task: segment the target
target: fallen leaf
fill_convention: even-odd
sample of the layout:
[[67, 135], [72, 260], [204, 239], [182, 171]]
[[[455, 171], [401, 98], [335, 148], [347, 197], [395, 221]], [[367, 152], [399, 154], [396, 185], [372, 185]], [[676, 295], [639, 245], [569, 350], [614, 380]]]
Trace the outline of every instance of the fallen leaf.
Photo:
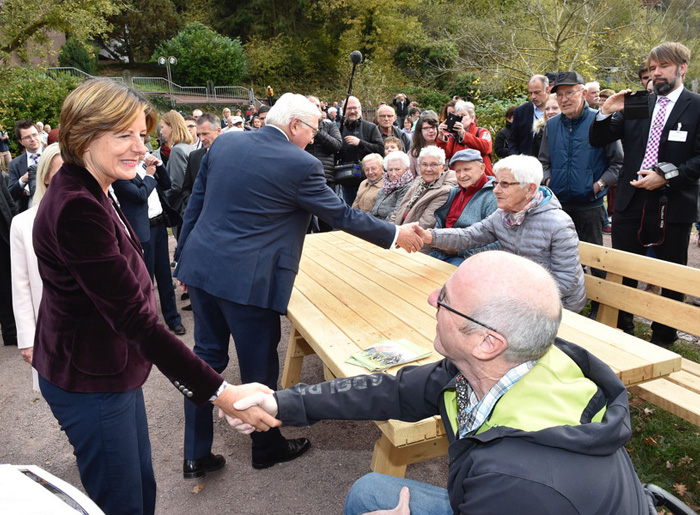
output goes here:
[[679, 495], [684, 497], [687, 491], [687, 487], [684, 484], [680, 483], [675, 483], [673, 486], [674, 491]]
[[195, 494], [197, 494], [201, 492], [204, 489], [205, 485], [203, 484], [197, 484], [192, 490], [191, 492]]
[[651, 436], [648, 436], [644, 441], [645, 444], [649, 446], [653, 446], [658, 447], [659, 445], [657, 441]]
[[691, 464], [693, 460], [692, 458], [688, 456], [685, 456], [679, 460], [678, 464], [681, 465], [687, 465]]
[[644, 414], [648, 416], [653, 414], [654, 413], [654, 409], [648, 408], [644, 408]]
[[666, 467], [667, 469], [671, 469], [673, 468], [673, 464], [669, 461], [666, 461]]

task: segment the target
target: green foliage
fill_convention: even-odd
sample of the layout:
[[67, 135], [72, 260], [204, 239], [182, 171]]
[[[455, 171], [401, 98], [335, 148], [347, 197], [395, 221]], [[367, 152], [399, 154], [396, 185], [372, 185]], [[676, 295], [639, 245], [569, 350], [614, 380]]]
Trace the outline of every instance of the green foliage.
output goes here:
[[94, 49], [88, 48], [87, 44], [81, 42], [74, 38], [68, 38], [65, 44], [61, 47], [58, 59], [59, 65], [63, 67], [75, 67], [91, 75], [95, 75], [97, 68], [97, 56]]
[[188, 25], [174, 37], [158, 46], [152, 56], [150, 60], [156, 62], [160, 56], [168, 57], [173, 55], [179, 61], [171, 67], [174, 82], [184, 85], [205, 85], [209, 79], [218, 85], [237, 85], [245, 75], [247, 66], [246, 60], [240, 40], [221, 36], [201, 23], [197, 22]]
[[[102, 39], [101, 46], [115, 57], [123, 56], [128, 58], [130, 63], [148, 60], [158, 44], [171, 38], [177, 34], [183, 24], [171, 0], [130, 0], [126, 9], [120, 13], [108, 19], [113, 27], [108, 37]], [[109, 43], [118, 42], [112, 54]]]
[[119, 12], [122, 7], [121, 3], [114, 0], [3, 0], [0, 9], [0, 61], [8, 62], [11, 53], [15, 53], [20, 60], [28, 61], [30, 57], [37, 58], [46, 57], [51, 49], [49, 33], [53, 32], [66, 33], [81, 41], [87, 41], [96, 36], [105, 33], [109, 28], [106, 18]]
[[[61, 107], [66, 96], [80, 84], [79, 80], [68, 76], [61, 76], [55, 79], [38, 70], [19, 67], [0, 67], [0, 91], [4, 91], [0, 98], [0, 123], [11, 133], [15, 121], [25, 119], [40, 120], [54, 127], [58, 126]], [[11, 137], [12, 142], [15, 138]]]

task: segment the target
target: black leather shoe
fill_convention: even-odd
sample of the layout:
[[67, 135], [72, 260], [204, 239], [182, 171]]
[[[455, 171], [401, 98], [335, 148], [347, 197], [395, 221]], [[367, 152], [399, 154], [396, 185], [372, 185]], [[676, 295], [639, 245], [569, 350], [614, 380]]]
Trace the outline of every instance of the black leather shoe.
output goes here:
[[186, 334], [186, 330], [184, 326], [181, 324], [179, 324], [174, 326], [170, 327], [174, 334], [178, 335], [182, 335]]
[[305, 453], [310, 447], [311, 443], [307, 438], [287, 439], [279, 450], [270, 452], [258, 458], [253, 457], [252, 462], [253, 469], [263, 469], [268, 468], [278, 463], [287, 462], [295, 459]]
[[183, 475], [185, 479], [192, 479], [205, 476], [207, 472], [213, 472], [219, 470], [225, 466], [225, 458], [221, 455], [215, 455], [211, 452], [208, 456], [195, 460], [184, 460], [183, 465]]

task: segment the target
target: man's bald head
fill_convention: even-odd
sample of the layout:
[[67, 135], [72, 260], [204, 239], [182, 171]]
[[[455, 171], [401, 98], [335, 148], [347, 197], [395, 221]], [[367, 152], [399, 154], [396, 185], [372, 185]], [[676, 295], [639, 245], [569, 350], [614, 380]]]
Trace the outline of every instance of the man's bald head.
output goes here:
[[[450, 289], [455, 309], [462, 308], [475, 319], [496, 329], [507, 340], [508, 346], [502, 357], [511, 362], [518, 363], [541, 357], [550, 347], [557, 333], [561, 319], [561, 303], [557, 284], [547, 270], [531, 260], [502, 251], [489, 251], [476, 254], [465, 261], [450, 279]], [[462, 331], [468, 332], [479, 326], [467, 320]]]

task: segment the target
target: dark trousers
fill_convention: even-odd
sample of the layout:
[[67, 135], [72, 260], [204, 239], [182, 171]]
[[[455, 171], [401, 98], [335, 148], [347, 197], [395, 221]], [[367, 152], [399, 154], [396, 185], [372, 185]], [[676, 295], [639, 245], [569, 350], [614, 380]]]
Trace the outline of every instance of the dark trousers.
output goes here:
[[571, 217], [574, 223], [577, 234], [580, 241], [586, 242], [599, 245], [603, 245], [603, 232], [602, 232], [604, 217], [602, 205], [591, 209], [576, 210], [563, 206], [563, 210]]
[[[242, 383], [258, 382], [276, 390], [279, 372], [277, 349], [281, 337], [280, 314], [268, 309], [234, 303], [211, 295], [201, 289], [190, 286], [188, 289], [193, 310], [195, 329], [195, 341], [194, 352], [220, 374], [229, 363], [229, 340], [232, 335], [239, 364]], [[185, 399], [185, 431], [184, 458], [189, 460], [202, 458], [210, 454], [213, 438], [213, 407], [210, 403], [199, 409]], [[284, 441], [279, 430], [275, 428], [265, 432], [252, 433], [253, 456], [264, 457], [266, 451], [273, 450]]]
[[72, 393], [53, 385], [40, 376], [39, 381], [41, 392], [73, 447], [82, 483], [88, 495], [107, 515], [124, 514], [153, 514], [155, 510], [156, 494], [156, 484], [151, 459], [151, 450], [143, 394], [140, 388], [129, 392], [109, 393]]
[[357, 195], [358, 190], [359, 186], [342, 186], [342, 197], [345, 201], [347, 205], [351, 207], [354, 202]]
[[10, 250], [9, 244], [2, 238], [0, 238], [0, 325], [4, 346], [17, 345], [17, 333], [12, 301], [12, 282], [11, 273]]
[[[667, 223], [664, 241], [661, 245], [653, 247], [655, 254], [658, 259], [683, 265], [687, 265], [687, 256], [691, 227], [691, 222], [686, 223]], [[647, 255], [647, 248], [640, 243], [638, 236], [641, 218], [633, 219], [616, 213], [612, 231], [612, 247], [641, 255]], [[673, 328], [653, 321], [652, 326], [652, 341], [656, 343], [670, 344], [677, 339], [677, 331]], [[654, 216], [650, 216], [648, 212], [641, 235], [642, 242], [649, 243], [658, 241], [661, 234], [658, 227], [658, 219]], [[632, 314], [620, 311], [618, 319], [618, 327], [628, 332], [633, 331], [634, 327]], [[661, 296], [682, 301], [684, 296], [682, 293], [663, 288]], [[622, 283], [628, 286], [636, 287], [638, 282], [632, 279], [624, 278]]]
[[150, 227], [150, 239], [142, 245], [144, 252], [144, 259], [148, 273], [152, 281], [155, 277], [163, 316], [166, 323], [170, 328], [181, 324], [181, 317], [177, 310], [170, 263], [167, 228], [164, 222]]

